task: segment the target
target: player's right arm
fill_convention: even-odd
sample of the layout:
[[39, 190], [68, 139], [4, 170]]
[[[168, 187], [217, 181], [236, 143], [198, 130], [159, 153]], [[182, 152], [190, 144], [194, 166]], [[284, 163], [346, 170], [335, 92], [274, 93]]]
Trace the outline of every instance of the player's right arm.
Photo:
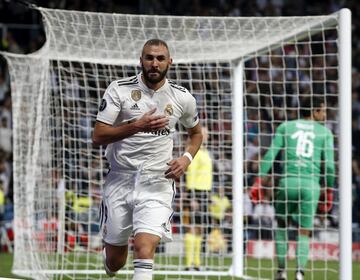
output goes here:
[[94, 145], [104, 145], [116, 142], [131, 136], [139, 132], [154, 132], [161, 129], [165, 128], [169, 123], [169, 119], [164, 115], [153, 115], [157, 108], [155, 108], [144, 114], [141, 118], [133, 122], [114, 127], [114, 126], [104, 123], [100, 121], [97, 121], [94, 128], [92, 139]]
[[154, 115], [156, 108], [151, 110], [138, 119], [129, 123], [123, 124], [119, 126], [113, 126], [121, 111], [123, 102], [119, 93], [116, 82], [112, 82], [106, 90], [99, 108], [97, 119], [94, 129], [92, 139], [94, 145], [104, 145], [116, 142], [131, 136], [139, 132], [152, 132], [164, 128], [168, 125], [169, 119], [164, 115]]

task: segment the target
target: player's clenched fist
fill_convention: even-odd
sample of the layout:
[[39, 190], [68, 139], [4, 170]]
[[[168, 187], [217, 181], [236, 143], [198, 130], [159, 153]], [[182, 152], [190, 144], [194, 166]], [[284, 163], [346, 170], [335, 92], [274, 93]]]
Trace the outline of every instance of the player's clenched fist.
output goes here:
[[163, 115], [154, 115], [156, 108], [153, 108], [153, 109], [146, 113], [137, 121], [136, 122], [136, 126], [138, 127], [139, 131], [146, 132], [153, 132], [164, 128], [169, 124], [169, 120], [167, 116]]

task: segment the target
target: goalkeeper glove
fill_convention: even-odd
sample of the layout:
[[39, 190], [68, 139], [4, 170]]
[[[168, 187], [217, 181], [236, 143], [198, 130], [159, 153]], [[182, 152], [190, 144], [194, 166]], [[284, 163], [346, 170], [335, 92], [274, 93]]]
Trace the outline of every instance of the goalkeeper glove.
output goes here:
[[250, 190], [250, 198], [253, 203], [256, 204], [262, 201], [264, 197], [264, 191], [262, 187], [262, 181], [261, 177], [256, 177], [254, 183], [251, 187]]
[[322, 190], [320, 196], [318, 205], [318, 209], [321, 213], [325, 213], [329, 212], [332, 208], [333, 204], [333, 189], [331, 188], [327, 188], [324, 190]]

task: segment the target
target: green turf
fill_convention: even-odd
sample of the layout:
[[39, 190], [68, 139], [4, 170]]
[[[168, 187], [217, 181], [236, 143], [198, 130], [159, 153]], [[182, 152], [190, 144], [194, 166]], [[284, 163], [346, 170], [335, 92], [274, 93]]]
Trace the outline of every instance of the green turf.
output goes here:
[[[307, 279], [317, 280], [319, 279], [334, 280], [339, 278], [338, 274], [339, 268], [338, 262], [332, 261], [325, 262], [321, 261], [317, 261], [313, 262], [309, 262], [307, 274]], [[274, 269], [272, 260], [266, 259], [257, 260], [259, 259], [246, 258], [247, 275], [252, 276], [256, 279], [260, 278], [271, 279], [273, 278]], [[20, 278], [11, 273], [11, 268], [13, 256], [12, 254], [0, 253], [0, 277], [15, 277]], [[198, 277], [190, 276], [167, 276], [157, 275], [153, 278], [156, 280], [171, 279], [205, 279], [204, 277], [196, 276]], [[353, 280], [357, 279], [360, 274], [360, 262], [353, 262]], [[295, 262], [291, 260], [288, 264], [289, 268], [288, 279], [294, 279]], [[217, 277], [208, 277], [209, 280], [225, 280], [236, 279], [231, 277]], [[85, 262], [85, 259], [79, 258], [73, 256], [69, 259], [78, 262]], [[116, 279], [131, 279], [131, 276], [125, 277], [120, 275]], [[87, 279], [86, 275], [78, 275], [77, 279]], [[212, 265], [216, 264], [217, 260], [216, 258], [207, 261], [212, 263]], [[95, 275], [91, 275], [88, 279], [101, 279]], [[67, 277], [62, 278], [63, 279], [72, 279]], [[177, 262], [174, 259], [170, 262]], [[228, 262], [231, 260], [227, 260], [224, 262]], [[107, 279], [104, 276], [103, 279]]]

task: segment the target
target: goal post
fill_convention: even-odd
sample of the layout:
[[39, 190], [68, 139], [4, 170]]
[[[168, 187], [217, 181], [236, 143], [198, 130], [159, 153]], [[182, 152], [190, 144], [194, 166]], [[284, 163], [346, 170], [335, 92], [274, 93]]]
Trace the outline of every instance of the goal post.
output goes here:
[[347, 202], [352, 201], [351, 188], [346, 186], [352, 186], [352, 167], [350, 159], [352, 152], [352, 133], [351, 122], [352, 118], [351, 106], [351, 75], [352, 71], [351, 54], [351, 12], [347, 9], [342, 9], [339, 15], [339, 90], [340, 115], [339, 148], [339, 176], [340, 198], [340, 247], [340, 279], [352, 279], [352, 218], [352, 204]]
[[[210, 193], [208, 213], [198, 212], [204, 216], [211, 215], [211, 222], [202, 225], [201, 267], [198, 272], [187, 265], [184, 238], [191, 225], [192, 212], [186, 207], [193, 201], [186, 195], [184, 178], [177, 186], [178, 192], [174, 206], [176, 213], [173, 220], [174, 242], [159, 246], [155, 262], [155, 274], [165, 275], [166, 279], [195, 276], [206, 280], [218, 275], [219, 279], [254, 278], [272, 278], [277, 269], [274, 251], [273, 231], [277, 228], [273, 218], [270, 226], [260, 220], [268, 216], [259, 216], [249, 202], [247, 191], [257, 173], [256, 167], [274, 135], [276, 128], [282, 121], [296, 119], [300, 110], [298, 102], [303, 94], [324, 96], [329, 115], [324, 124], [335, 134], [337, 164], [340, 170], [336, 175], [340, 200], [335, 201], [335, 210], [327, 215], [318, 215], [320, 224], [316, 226], [311, 242], [309, 273], [317, 279], [325, 279], [329, 275], [345, 280], [351, 278], [351, 191], [351, 113], [348, 109], [351, 105], [351, 14], [347, 9], [325, 16], [287, 17], [192, 17], [109, 14], [36, 8], [43, 15], [47, 43], [37, 52], [26, 56], [1, 52], [7, 60], [10, 73], [13, 106], [15, 237], [14, 273], [39, 279], [98, 279], [105, 278], [100, 251], [102, 246], [99, 234], [98, 208], [101, 200], [102, 183], [107, 171], [103, 148], [93, 148], [91, 141], [91, 134], [99, 103], [106, 88], [111, 81], [134, 75], [140, 71], [139, 56], [144, 42], [152, 37], [167, 40], [174, 63], [169, 70], [168, 78], [189, 89], [197, 101], [200, 118], [209, 131], [206, 147], [211, 155], [213, 167], [213, 187]], [[174, 156], [182, 155], [185, 146], [186, 130], [180, 125], [174, 138]], [[131, 258], [124, 269], [118, 273], [131, 280], [132, 269]], [[294, 246], [290, 239], [289, 251], [290, 273], [294, 270]], [[273, 170], [276, 176], [282, 162], [277, 162]], [[278, 177], [272, 176], [272, 186], [278, 185]], [[325, 223], [334, 220], [334, 227]], [[340, 248], [340, 257], [333, 252]]]
[[[244, 263], [243, 259], [244, 253], [243, 247], [244, 239], [244, 234], [243, 203], [244, 199], [243, 192], [243, 187], [244, 177], [242, 172], [236, 172], [233, 174], [234, 186], [240, 186], [233, 189], [233, 216], [238, 216], [238, 218], [233, 220], [233, 234], [232, 238], [234, 247], [232, 270], [233, 275], [239, 277], [244, 276]], [[243, 142], [243, 133], [244, 129], [243, 124], [243, 81], [244, 61], [239, 61], [234, 70], [233, 105], [234, 103], [233, 110], [234, 115], [233, 120], [233, 170], [244, 170], [243, 161], [244, 157], [243, 152], [244, 143]]]

